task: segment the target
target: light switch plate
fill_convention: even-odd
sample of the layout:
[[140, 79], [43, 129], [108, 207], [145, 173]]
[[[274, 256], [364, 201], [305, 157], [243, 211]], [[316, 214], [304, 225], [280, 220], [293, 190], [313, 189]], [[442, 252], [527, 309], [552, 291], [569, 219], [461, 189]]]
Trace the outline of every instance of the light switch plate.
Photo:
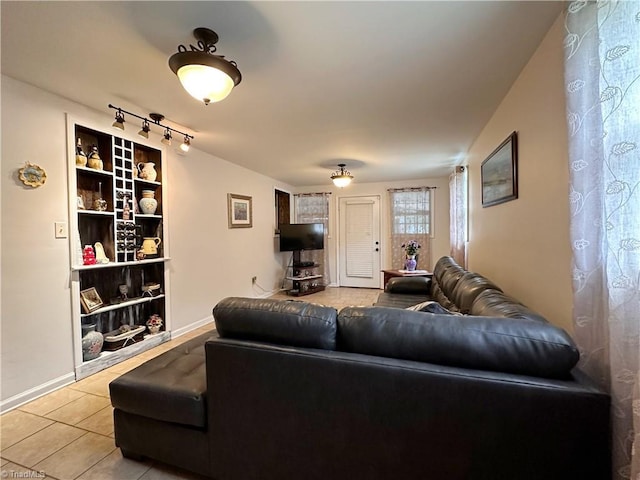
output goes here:
[[68, 236], [68, 227], [66, 222], [55, 222], [55, 238], [67, 238]]

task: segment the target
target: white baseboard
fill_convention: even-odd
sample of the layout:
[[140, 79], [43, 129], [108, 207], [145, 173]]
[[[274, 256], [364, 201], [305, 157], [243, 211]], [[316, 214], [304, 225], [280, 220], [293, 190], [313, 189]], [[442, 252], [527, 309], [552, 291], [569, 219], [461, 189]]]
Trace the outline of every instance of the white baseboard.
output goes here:
[[199, 320], [179, 329], [173, 330], [171, 332], [171, 338], [177, 338], [181, 336], [199, 328], [208, 324], [208, 323], [212, 323], [212, 328], [214, 328], [213, 321], [213, 316], [208, 316], [203, 319]]
[[[72, 372], [27, 390], [0, 402], [0, 415], [50, 393], [65, 386], [75, 383], [76, 379], [76, 374]], [[176, 338], [208, 324], [211, 323], [213, 329], [213, 317], [210, 316], [190, 324], [177, 330], [171, 331], [171, 338]]]
[[75, 383], [75, 374], [71, 372], [62, 376], [18, 394], [0, 402], [0, 413], [5, 413], [20, 406], [36, 399], [52, 392], [58, 389], [71, 384]]

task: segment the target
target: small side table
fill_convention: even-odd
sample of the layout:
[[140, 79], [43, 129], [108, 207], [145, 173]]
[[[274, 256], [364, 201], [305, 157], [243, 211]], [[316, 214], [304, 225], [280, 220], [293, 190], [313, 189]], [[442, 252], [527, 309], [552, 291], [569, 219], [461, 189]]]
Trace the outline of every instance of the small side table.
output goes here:
[[384, 269], [382, 271], [384, 275], [383, 284], [383, 288], [385, 288], [387, 283], [391, 278], [396, 277], [430, 277], [434, 274], [425, 270], [419, 270], [414, 272], [410, 272], [402, 270], [392, 269]]

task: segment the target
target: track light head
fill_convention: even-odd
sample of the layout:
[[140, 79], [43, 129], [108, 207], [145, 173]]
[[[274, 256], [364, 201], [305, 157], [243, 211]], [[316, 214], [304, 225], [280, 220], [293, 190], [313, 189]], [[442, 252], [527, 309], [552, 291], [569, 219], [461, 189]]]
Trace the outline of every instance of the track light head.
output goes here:
[[185, 153], [189, 151], [190, 147], [190, 139], [186, 134], [183, 142], [180, 146], [180, 149]]
[[115, 120], [112, 126], [121, 130], [124, 130], [124, 123], [125, 121], [124, 116], [121, 110], [119, 108], [115, 116]]
[[172, 136], [171, 131], [167, 128], [161, 141], [161, 143], [166, 144], [164, 145], [170, 146], [171, 144]]
[[149, 134], [150, 128], [148, 121], [145, 119], [143, 122], [141, 130], [138, 133], [138, 135], [148, 139], [149, 138]]

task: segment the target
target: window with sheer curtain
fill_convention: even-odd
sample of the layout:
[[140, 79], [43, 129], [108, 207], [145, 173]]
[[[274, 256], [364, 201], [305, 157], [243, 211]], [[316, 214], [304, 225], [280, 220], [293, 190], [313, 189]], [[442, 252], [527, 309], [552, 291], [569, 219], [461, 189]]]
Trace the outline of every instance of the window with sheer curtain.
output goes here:
[[466, 268], [467, 264], [466, 259], [466, 255], [468, 215], [468, 173], [467, 168], [463, 166], [458, 166], [452, 173], [449, 178], [450, 204], [450, 253], [452, 258], [460, 265]]
[[402, 245], [412, 240], [417, 241], [421, 247], [416, 258], [418, 262], [416, 269], [430, 270], [430, 240], [432, 229], [431, 200], [431, 191], [433, 187], [415, 187], [417, 188], [389, 189], [390, 209], [390, 238], [392, 269], [404, 269], [405, 261], [405, 252]]
[[568, 5], [565, 23], [565, 87], [569, 141], [569, 155], [571, 224], [570, 231], [573, 254], [573, 308], [575, 337], [581, 352], [581, 366], [604, 388], [611, 393], [612, 450], [613, 480], [640, 479], [640, 284], [640, 113], [640, 1], [602, 2], [573, 2]]
[[325, 286], [331, 283], [329, 265], [328, 247], [329, 225], [329, 206], [330, 192], [316, 193], [294, 194], [294, 213], [295, 223], [322, 223], [324, 226], [324, 250], [320, 251], [315, 250], [303, 252], [304, 258], [302, 260], [314, 261], [316, 263], [322, 265], [323, 282]]

